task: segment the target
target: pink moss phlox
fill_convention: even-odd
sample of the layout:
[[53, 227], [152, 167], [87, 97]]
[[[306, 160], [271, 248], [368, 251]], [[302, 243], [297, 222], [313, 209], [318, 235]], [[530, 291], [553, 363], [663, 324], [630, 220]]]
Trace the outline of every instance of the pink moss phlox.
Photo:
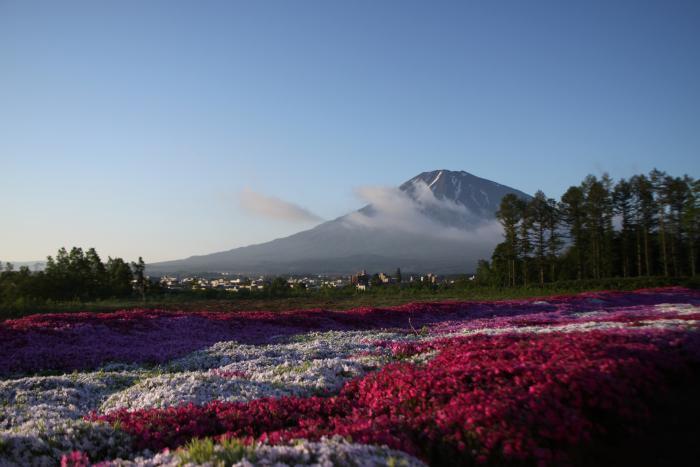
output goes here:
[[672, 331], [650, 330], [646, 332], [595, 331], [586, 333], [457, 337], [419, 344], [402, 344], [394, 350], [400, 354], [413, 354], [435, 349], [439, 354], [423, 366], [402, 362], [390, 364], [379, 371], [351, 381], [334, 397], [262, 399], [244, 403], [212, 402], [202, 406], [189, 405], [180, 407], [133, 411], [121, 410], [105, 415], [92, 414], [90, 418], [119, 424], [122, 429], [132, 434], [137, 449], [175, 447], [194, 437], [226, 435], [259, 439], [274, 443], [299, 438], [317, 439], [322, 436], [341, 435], [362, 443], [385, 444], [414, 454], [434, 463], [450, 460], [464, 463], [509, 461], [554, 465], [570, 462], [572, 452], [592, 442], [610, 427], [635, 427], [649, 419], [649, 401], [663, 394], [668, 374], [686, 372], [690, 360], [697, 362], [698, 335]]
[[34, 315], [19, 319], [0, 321], [0, 339], [4, 350], [0, 355], [0, 375], [55, 370], [91, 369], [110, 362], [133, 363], [161, 363], [221, 341], [232, 340], [250, 344], [270, 343], [272, 338], [284, 337], [310, 331], [392, 329], [408, 332], [426, 326], [434, 327], [436, 331], [450, 330], [450, 326], [477, 328], [506, 326], [531, 323], [566, 323], [573, 313], [600, 310], [613, 313], [623, 307], [648, 307], [661, 303], [690, 303], [700, 305], [700, 292], [676, 287], [630, 292], [602, 292], [546, 298], [546, 302], [536, 299], [493, 302], [463, 302], [417, 303], [390, 308], [359, 308], [347, 311], [309, 310], [282, 312], [180, 312], [156, 310], [133, 310], [110, 313], [71, 313]]
[[88, 467], [91, 465], [90, 460], [87, 454], [83, 452], [79, 451], [74, 451], [69, 454], [61, 456], [61, 467]]

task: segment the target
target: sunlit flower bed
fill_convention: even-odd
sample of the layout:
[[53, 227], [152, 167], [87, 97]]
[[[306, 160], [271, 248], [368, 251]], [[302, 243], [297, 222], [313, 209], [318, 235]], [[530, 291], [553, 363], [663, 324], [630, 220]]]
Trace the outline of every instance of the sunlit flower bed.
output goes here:
[[101, 465], [110, 466], [199, 465], [423, 465], [466, 464], [559, 465], [575, 463], [580, 452], [609, 436], [632, 436], [654, 422], [654, 404], [672, 394], [674, 384], [696, 374], [700, 358], [700, 293], [677, 287], [628, 293], [601, 293], [520, 301], [417, 304], [388, 309], [359, 309], [346, 312], [319, 311], [227, 314], [138, 311], [103, 314], [40, 315], [0, 323], [0, 465]]

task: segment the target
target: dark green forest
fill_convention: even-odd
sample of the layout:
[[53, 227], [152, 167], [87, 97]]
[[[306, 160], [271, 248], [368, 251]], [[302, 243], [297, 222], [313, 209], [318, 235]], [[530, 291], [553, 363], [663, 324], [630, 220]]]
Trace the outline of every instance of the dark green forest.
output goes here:
[[504, 230], [504, 241], [495, 248], [490, 261], [480, 261], [477, 272], [477, 282], [484, 284], [507, 287], [541, 285], [551, 282], [622, 277], [682, 277], [697, 276], [700, 222], [700, 182], [688, 176], [676, 177], [655, 169], [647, 175], [638, 175], [615, 182], [607, 174], [599, 178], [590, 174], [577, 186], [571, 186], [558, 201], [539, 191], [528, 201], [509, 194], [502, 199], [497, 217]]
[[15, 270], [9, 262], [0, 273], [0, 305], [22, 306], [50, 301], [86, 301], [110, 298], [122, 298], [145, 294], [150, 285], [144, 276], [145, 264], [142, 258], [129, 264], [120, 258], [108, 258], [107, 262], [103, 262], [93, 247], [85, 251], [81, 248], [74, 247], [69, 252], [64, 248], [60, 249], [55, 257], [48, 256], [44, 271], [32, 271], [26, 266]]

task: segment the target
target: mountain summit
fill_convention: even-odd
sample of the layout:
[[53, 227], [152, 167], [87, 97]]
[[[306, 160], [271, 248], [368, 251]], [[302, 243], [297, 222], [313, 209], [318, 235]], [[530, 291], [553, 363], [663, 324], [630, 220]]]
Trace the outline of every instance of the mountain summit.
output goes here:
[[406, 271], [444, 273], [472, 272], [478, 259], [489, 257], [492, 250], [501, 239], [501, 231], [495, 216], [502, 197], [511, 193], [528, 200], [529, 195], [517, 190], [462, 171], [437, 170], [419, 174], [396, 188], [378, 187], [365, 187], [358, 190], [358, 195], [366, 201], [367, 205], [356, 211], [290, 236], [264, 243], [201, 256], [149, 265], [149, 273], [222, 272], [245, 274], [275, 274], [308, 273], [346, 274], [362, 269], [392, 271], [398, 267]]
[[486, 179], [478, 177], [464, 171], [437, 170], [419, 174], [401, 185], [400, 189], [408, 193], [415, 193], [416, 187], [421, 182], [428, 186], [435, 197], [439, 199], [447, 199], [463, 205], [471, 212], [483, 217], [493, 218], [499, 207], [500, 201], [505, 194], [513, 193], [525, 199], [531, 198], [526, 194], [514, 189]]

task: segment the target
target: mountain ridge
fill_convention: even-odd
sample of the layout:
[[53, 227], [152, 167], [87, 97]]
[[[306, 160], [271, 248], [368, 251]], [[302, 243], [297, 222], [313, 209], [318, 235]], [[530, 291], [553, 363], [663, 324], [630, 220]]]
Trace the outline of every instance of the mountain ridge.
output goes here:
[[520, 191], [463, 171], [452, 171], [444, 169], [420, 173], [396, 188], [373, 187], [365, 193], [368, 203], [358, 210], [320, 224], [310, 229], [266, 242], [184, 259], [154, 263], [148, 266], [149, 273], [225, 272], [243, 274], [280, 274], [305, 273], [347, 274], [359, 269], [390, 270], [400, 267], [405, 270], [444, 273], [472, 272], [479, 258], [488, 257], [500, 237], [500, 229], [494, 217], [501, 197], [510, 192], [527, 199], [531, 197]]

